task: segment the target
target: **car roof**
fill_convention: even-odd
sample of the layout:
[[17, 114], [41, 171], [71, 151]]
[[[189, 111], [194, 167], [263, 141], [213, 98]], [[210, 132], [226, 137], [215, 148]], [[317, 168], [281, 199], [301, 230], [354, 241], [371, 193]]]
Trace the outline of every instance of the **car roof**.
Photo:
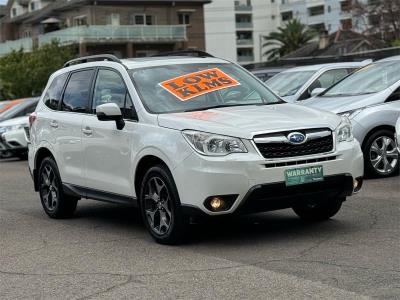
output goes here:
[[187, 64], [210, 63], [230, 63], [229, 61], [213, 57], [201, 57], [179, 56], [161, 56], [159, 57], [133, 58], [127, 59], [122, 59], [121, 62], [127, 69], [134, 69], [148, 67], [162, 66], [166, 65]]
[[396, 56], [386, 57], [386, 58], [376, 61], [377, 62], [382, 62], [395, 61], [400, 60], [400, 55], [398, 55]]
[[350, 62], [336, 63], [320, 64], [305, 66], [295, 67], [282, 72], [285, 73], [290, 72], [309, 71], [318, 71], [322, 69], [331, 69], [347, 67], [361, 67], [366, 65], [372, 62], [373, 61], [367, 60], [369, 61], [355, 62]]

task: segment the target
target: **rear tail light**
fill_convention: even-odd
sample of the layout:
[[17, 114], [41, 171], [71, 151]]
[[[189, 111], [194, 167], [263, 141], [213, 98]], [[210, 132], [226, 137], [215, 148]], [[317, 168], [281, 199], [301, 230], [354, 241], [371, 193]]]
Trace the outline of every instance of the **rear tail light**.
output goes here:
[[37, 115], [36, 112], [34, 112], [30, 114], [29, 117], [29, 128], [31, 128], [33, 124], [36, 120], [37, 119]]

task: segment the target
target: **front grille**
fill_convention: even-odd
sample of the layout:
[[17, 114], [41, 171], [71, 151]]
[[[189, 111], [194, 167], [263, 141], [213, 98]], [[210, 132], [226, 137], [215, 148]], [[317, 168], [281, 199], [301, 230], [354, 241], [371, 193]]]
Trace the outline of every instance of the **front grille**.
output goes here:
[[[300, 130], [298, 131], [309, 137], [305, 143], [301, 144], [292, 144], [288, 142], [287, 137], [290, 132], [284, 132], [270, 135], [256, 136], [254, 139], [256, 145], [263, 157], [269, 159], [280, 158], [295, 157], [307, 155], [311, 155], [324, 153], [332, 151], [334, 146], [332, 132], [328, 129], [314, 129], [310, 130]], [[318, 137], [320, 133], [322, 137]]]
[[281, 162], [271, 163], [265, 164], [265, 167], [268, 168], [282, 167], [299, 165], [306, 164], [316, 163], [321, 162], [331, 161], [336, 159], [336, 156], [330, 156], [326, 157], [323, 157], [312, 159], [298, 160], [285, 162]]
[[30, 132], [29, 127], [24, 127], [24, 132], [25, 130], [26, 137], [29, 142], [30, 139]]

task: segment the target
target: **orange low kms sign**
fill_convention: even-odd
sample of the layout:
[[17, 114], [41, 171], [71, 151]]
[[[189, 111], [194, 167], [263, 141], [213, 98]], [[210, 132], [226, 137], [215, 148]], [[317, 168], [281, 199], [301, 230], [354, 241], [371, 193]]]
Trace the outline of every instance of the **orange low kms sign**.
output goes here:
[[226, 88], [234, 86], [240, 85], [240, 83], [219, 69], [217, 68], [213, 68], [191, 73], [161, 82], [159, 85], [175, 96], [182, 101], [185, 101], [201, 95]]

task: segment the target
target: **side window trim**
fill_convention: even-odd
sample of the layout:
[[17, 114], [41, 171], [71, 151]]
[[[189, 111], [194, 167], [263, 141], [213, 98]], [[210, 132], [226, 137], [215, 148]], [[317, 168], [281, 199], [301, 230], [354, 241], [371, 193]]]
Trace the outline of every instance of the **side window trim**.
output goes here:
[[124, 103], [124, 110], [126, 107], [128, 95], [131, 100], [132, 106], [134, 111], [134, 115], [137, 117], [135, 119], [131, 118], [128, 119], [124, 118], [124, 120], [129, 121], [137, 122], [138, 121], [138, 117], [137, 112], [128, 88], [124, 79], [121, 73], [116, 69], [109, 67], [97, 67], [95, 73], [94, 77], [92, 81], [91, 91], [90, 100], [90, 114], [95, 114], [95, 108], [93, 108], [94, 95], [94, 91], [96, 83], [98, 78], [98, 74], [100, 70], [107, 70], [115, 72], [121, 79], [124, 85], [126, 91]]
[[[93, 72], [92, 76], [90, 80], [90, 89], [92, 88], [93, 87], [94, 75], [96, 72], [97, 67], [90, 67], [86, 68], [83, 68], [71, 71], [69, 73], [68, 77], [64, 86], [61, 98], [59, 105], [59, 111], [64, 112], [69, 112], [67, 111], [62, 110], [62, 104], [63, 106], [65, 92], [69, 82], [73, 74], [78, 73], [84, 71], [93, 70]], [[90, 110], [89, 109], [85, 112], [74, 112], [72, 113], [86, 114], [90, 114]], [[88, 106], [90, 105], [91, 99], [91, 95], [92, 91], [91, 90], [89, 90], [89, 101]]]
[[62, 104], [64, 96], [64, 93], [71, 76], [72, 72], [68, 72], [68, 75], [64, 83], [60, 97], [60, 99], [58, 105], [57, 111], [62, 111]]

